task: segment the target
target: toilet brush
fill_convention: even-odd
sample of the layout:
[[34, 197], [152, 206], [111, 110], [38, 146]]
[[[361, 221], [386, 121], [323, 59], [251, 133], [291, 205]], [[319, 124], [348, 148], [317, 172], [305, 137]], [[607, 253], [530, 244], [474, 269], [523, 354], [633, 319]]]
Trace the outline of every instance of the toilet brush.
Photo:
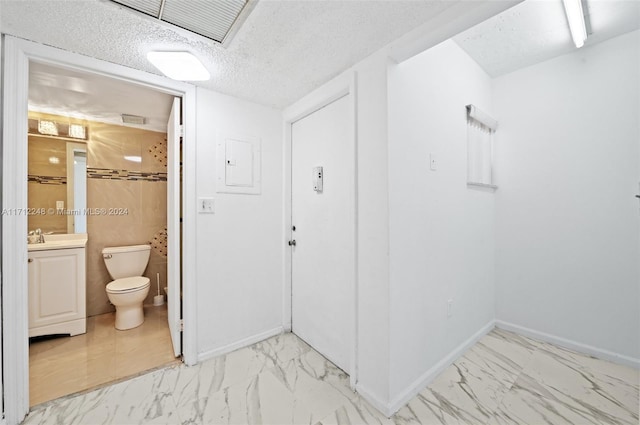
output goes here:
[[154, 298], [154, 306], [160, 306], [164, 304], [164, 296], [160, 294], [160, 280], [159, 273], [157, 273], [157, 294]]

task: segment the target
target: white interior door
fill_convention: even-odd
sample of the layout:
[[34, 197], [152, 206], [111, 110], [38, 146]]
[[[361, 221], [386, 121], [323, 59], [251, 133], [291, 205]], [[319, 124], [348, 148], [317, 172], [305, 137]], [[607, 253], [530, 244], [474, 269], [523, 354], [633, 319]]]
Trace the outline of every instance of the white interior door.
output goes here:
[[179, 356], [182, 352], [181, 341], [181, 300], [180, 233], [180, 175], [181, 129], [180, 120], [181, 102], [180, 98], [174, 98], [173, 104], [167, 128], [167, 188], [168, 192], [167, 201], [167, 222], [168, 248], [167, 279], [167, 295], [168, 321], [175, 357]]
[[[346, 372], [350, 373], [351, 333], [354, 307], [353, 288], [355, 276], [354, 207], [355, 203], [354, 174], [354, 155], [349, 98], [345, 96], [292, 124], [292, 238], [296, 241], [292, 249], [292, 331]], [[322, 191], [314, 191], [315, 167], [322, 167], [323, 174]]]

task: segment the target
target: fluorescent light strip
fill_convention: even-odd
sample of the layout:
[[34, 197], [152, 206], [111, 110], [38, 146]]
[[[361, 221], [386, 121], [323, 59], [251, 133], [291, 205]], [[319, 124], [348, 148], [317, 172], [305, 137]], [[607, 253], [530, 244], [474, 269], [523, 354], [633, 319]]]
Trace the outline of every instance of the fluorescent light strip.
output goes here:
[[582, 0], [563, 0], [565, 11], [569, 25], [570, 31], [574, 42], [577, 48], [582, 47], [587, 37], [585, 21], [582, 6]]

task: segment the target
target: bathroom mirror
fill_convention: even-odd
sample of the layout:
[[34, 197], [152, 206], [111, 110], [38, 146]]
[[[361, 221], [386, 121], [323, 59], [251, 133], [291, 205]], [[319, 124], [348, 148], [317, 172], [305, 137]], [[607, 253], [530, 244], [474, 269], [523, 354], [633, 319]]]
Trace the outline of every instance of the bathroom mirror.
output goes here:
[[67, 142], [67, 197], [68, 209], [77, 213], [67, 215], [67, 227], [68, 233], [87, 233], [87, 216], [86, 212], [87, 206], [87, 176], [86, 172], [87, 162], [87, 151], [85, 143]]
[[28, 230], [33, 230], [38, 228], [47, 233], [86, 233], [86, 176], [87, 146], [84, 142], [52, 136], [37, 135], [29, 134], [28, 139]]

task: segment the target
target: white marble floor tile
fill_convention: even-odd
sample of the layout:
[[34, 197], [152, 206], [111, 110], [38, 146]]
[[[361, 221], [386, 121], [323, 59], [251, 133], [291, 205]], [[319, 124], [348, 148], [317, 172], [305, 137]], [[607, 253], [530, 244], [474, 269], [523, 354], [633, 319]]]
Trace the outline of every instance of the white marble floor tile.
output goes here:
[[299, 338], [294, 333], [282, 333], [284, 334], [277, 335], [266, 340], [253, 345], [253, 349], [260, 352], [272, 360], [275, 364], [282, 365], [299, 356], [311, 350], [311, 347]]
[[487, 424], [495, 425], [510, 424], [597, 424], [638, 425], [639, 371], [600, 360], [501, 330], [494, 330], [483, 338], [391, 418], [387, 418], [350, 389], [349, 376], [292, 334], [283, 334], [192, 367], [180, 366], [161, 370], [82, 395], [65, 398], [40, 406], [27, 417], [25, 424], [140, 424], [144, 423], [191, 424], [341, 425], [370, 424], [378, 425]]
[[296, 392], [292, 391], [279, 379], [272, 373], [267, 371], [209, 396], [178, 406], [178, 414], [182, 424], [262, 424], [266, 425], [309, 424], [314, 424], [337, 408], [346, 399], [340, 395], [320, 390], [314, 387], [300, 389]]
[[317, 425], [394, 425], [393, 419], [388, 418], [360, 397], [355, 397], [348, 402], [320, 421]]
[[314, 424], [349, 401], [358, 396], [349, 388], [349, 378], [346, 374], [315, 351], [311, 350], [291, 360], [283, 366], [277, 366], [267, 371], [292, 394], [294, 405], [292, 420], [294, 424]]
[[347, 374], [314, 350], [310, 350], [299, 357], [293, 359], [283, 366], [277, 366], [270, 370], [289, 390], [298, 395], [304, 394], [305, 392], [316, 391], [339, 394], [347, 398], [354, 398], [358, 395], [350, 389], [350, 378]]
[[184, 366], [176, 369], [168, 379], [174, 397], [178, 405], [205, 397], [255, 376], [275, 366], [272, 356], [265, 355], [263, 351], [255, 349], [255, 345], [204, 361], [192, 367]]
[[537, 342], [510, 332], [495, 329], [482, 338], [465, 353], [464, 357], [472, 359], [482, 366], [489, 373], [496, 374], [509, 380], [514, 375], [518, 375], [531, 359], [532, 355], [540, 346]]
[[392, 418], [395, 425], [429, 425], [436, 424], [449, 425], [460, 424], [460, 415], [459, 408], [440, 396], [429, 391], [425, 390], [409, 401], [409, 403], [400, 409]]
[[[517, 389], [525, 389], [530, 393], [543, 398], [547, 401], [571, 411], [593, 417], [594, 423], [620, 423], [637, 425], [640, 421], [638, 415], [640, 397], [637, 379], [637, 371], [623, 366], [602, 364], [597, 367], [585, 367], [584, 362], [590, 358], [570, 352], [568, 356], [564, 351], [556, 349], [540, 349], [534, 355], [531, 361], [516, 382]], [[604, 373], [605, 368], [614, 373]], [[597, 359], [589, 359], [590, 364]], [[608, 363], [601, 360], [597, 361], [601, 363]]]
[[357, 396], [349, 388], [347, 375], [296, 338], [287, 337], [285, 341], [267, 341], [257, 353], [271, 353], [265, 358], [277, 361], [275, 366], [237, 383], [197, 398], [190, 397], [198, 385], [184, 386], [185, 390], [173, 395], [178, 398], [178, 413], [182, 423], [197, 424], [314, 424]]
[[164, 371], [160, 370], [152, 373], [96, 390], [91, 392], [55, 402], [45, 406], [27, 417], [25, 424], [162, 424], [178, 422], [177, 409], [164, 376]]
[[542, 397], [534, 391], [520, 386], [517, 382], [510, 392], [506, 395], [498, 409], [487, 423], [489, 425], [510, 425], [543, 424], [558, 425], [625, 424], [612, 417], [605, 417], [599, 414], [594, 415], [587, 407], [563, 403], [551, 398]]
[[275, 379], [268, 379], [272, 376], [263, 373], [210, 395], [178, 406], [178, 414], [182, 424], [265, 424], [265, 416], [273, 415], [279, 411], [283, 413], [290, 411], [292, 396], [290, 392]]
[[489, 420], [505, 395], [516, 380], [524, 365], [528, 363], [534, 354], [535, 346], [525, 340], [514, 343], [510, 343], [511, 334], [502, 332], [492, 332], [483, 338], [451, 366], [441, 373], [418, 397], [411, 400], [407, 407], [396, 414], [395, 420], [398, 424], [419, 422], [423, 424], [440, 423], [483, 423]]
[[494, 328], [488, 335], [501, 340], [506, 343], [505, 347], [511, 349], [516, 345], [526, 349], [531, 352], [532, 352], [544, 345], [545, 343], [513, 332], [498, 328]]
[[448, 368], [426, 389], [420, 393], [427, 400], [431, 400], [431, 405], [436, 402], [439, 409], [448, 413], [462, 423], [481, 423], [486, 422], [500, 402], [502, 398], [509, 388], [510, 384], [500, 382], [494, 379], [489, 375], [485, 375], [485, 379], [482, 378], [482, 372], [476, 373], [473, 369], [469, 370], [460, 364], [455, 364]]

